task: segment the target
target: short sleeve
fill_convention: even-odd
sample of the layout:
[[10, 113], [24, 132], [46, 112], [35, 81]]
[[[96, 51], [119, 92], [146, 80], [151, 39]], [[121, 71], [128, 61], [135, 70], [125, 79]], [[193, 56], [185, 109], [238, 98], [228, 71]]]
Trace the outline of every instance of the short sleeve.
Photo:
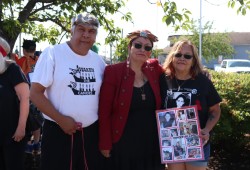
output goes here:
[[35, 82], [40, 84], [45, 87], [47, 87], [51, 85], [53, 81], [54, 67], [55, 63], [54, 56], [53, 48], [54, 49], [51, 45], [50, 47], [47, 47], [41, 54], [36, 64], [35, 71], [34, 69], [34, 73], [32, 76], [32, 82]]
[[209, 90], [208, 94], [207, 99], [208, 97], [207, 102], [208, 100], [208, 106], [210, 107], [216, 104], [221, 102], [222, 100], [218, 93], [213, 84], [209, 79], [208, 81], [208, 92]]
[[11, 64], [10, 63], [10, 67], [9, 65], [7, 72], [8, 70], [9, 74], [10, 81], [13, 86], [14, 87], [19, 84], [24, 82], [27, 83], [28, 83], [28, 81], [26, 77], [19, 66], [15, 63]]

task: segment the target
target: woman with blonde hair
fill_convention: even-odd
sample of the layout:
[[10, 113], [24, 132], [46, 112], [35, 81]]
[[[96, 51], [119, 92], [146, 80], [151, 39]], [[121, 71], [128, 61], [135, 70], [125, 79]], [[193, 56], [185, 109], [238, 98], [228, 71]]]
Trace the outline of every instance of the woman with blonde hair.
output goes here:
[[191, 41], [187, 40], [182, 40], [175, 43], [165, 61], [163, 66], [166, 75], [161, 77], [160, 83], [161, 89], [162, 99], [165, 103], [165, 108], [171, 108], [176, 107], [173, 96], [177, 96], [175, 95], [181, 93], [189, 94], [190, 98], [189, 106], [196, 106], [198, 111], [198, 116], [200, 123], [201, 137], [203, 141], [203, 146], [204, 154], [205, 159], [201, 161], [180, 162], [168, 164], [168, 170], [205, 170], [207, 166], [210, 154], [210, 144], [209, 140], [210, 134], [213, 128], [219, 120], [221, 111], [220, 106], [221, 99], [212, 82], [204, 73], [197, 49]]

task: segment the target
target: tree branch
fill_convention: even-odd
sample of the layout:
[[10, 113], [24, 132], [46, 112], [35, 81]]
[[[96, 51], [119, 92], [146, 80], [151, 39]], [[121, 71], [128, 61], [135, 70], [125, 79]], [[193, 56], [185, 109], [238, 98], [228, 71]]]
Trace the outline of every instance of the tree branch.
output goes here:
[[8, 3], [10, 7], [9, 6], [10, 10], [10, 12], [13, 19], [14, 17], [14, 15], [11, 2]]
[[49, 8], [54, 5], [54, 3], [50, 3], [45, 5], [44, 4], [39, 8], [33, 10], [30, 14], [30, 16], [31, 16], [37, 13], [38, 12], [42, 11], [43, 10], [52, 9], [54, 8]]
[[[3, 7], [3, 3], [2, 0], [0, 0], [0, 23], [2, 23], [3, 16], [2, 18], [3, 15], [2, 14]], [[0, 24], [0, 28], [1, 26], [3, 24]]]
[[37, 2], [37, 0], [29, 0], [25, 7], [22, 9], [24, 10], [19, 13], [18, 21], [21, 23], [24, 23], [27, 18], [29, 17], [31, 12], [34, 8]]
[[62, 24], [64, 22], [62, 22], [57, 18], [52, 19], [54, 18], [43, 18], [45, 19], [41, 18], [29, 18], [29, 21], [33, 21], [44, 22], [51, 21], [61, 27], [62, 29], [63, 30], [67, 32], [70, 32], [69, 28], [68, 30], [66, 26]]

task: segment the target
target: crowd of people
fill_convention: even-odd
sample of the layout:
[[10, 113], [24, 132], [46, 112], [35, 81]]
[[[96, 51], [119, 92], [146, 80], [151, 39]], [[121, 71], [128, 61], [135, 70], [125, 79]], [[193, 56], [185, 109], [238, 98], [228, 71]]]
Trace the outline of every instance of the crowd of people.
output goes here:
[[[98, 34], [99, 22], [96, 17], [87, 13], [77, 15], [72, 19], [70, 40], [61, 44], [47, 47], [38, 58], [34, 54], [37, 44], [32, 40], [25, 40], [23, 45], [24, 57], [16, 59], [16, 62], [6, 57], [10, 50], [8, 43], [0, 37], [0, 107], [1, 111], [0, 130], [0, 169], [7, 170], [24, 170], [24, 157], [25, 149], [32, 152], [40, 150], [40, 137], [42, 128], [41, 163], [40, 170], [80, 170], [84, 169], [95, 170], [165, 170], [165, 166], [162, 162], [161, 158], [157, 125], [155, 110], [194, 105], [198, 107], [198, 116], [201, 127], [201, 133], [200, 137], [203, 141], [205, 160], [197, 161], [172, 163], [168, 165], [168, 170], [205, 170], [209, 159], [210, 151], [210, 133], [220, 117], [220, 105], [221, 99], [209, 78], [205, 75], [195, 46], [188, 40], [177, 41], [169, 53], [163, 66], [159, 65], [157, 59], [150, 59], [154, 43], [158, 41], [157, 36], [147, 30], [137, 30], [128, 34], [128, 56], [126, 61], [112, 65], [106, 65], [101, 56], [91, 50]], [[30, 134], [25, 134], [25, 128], [28, 115], [30, 102], [34, 103], [37, 108], [44, 114], [45, 120], [43, 126]], [[172, 121], [170, 114], [166, 113], [164, 126], [175, 126], [176, 122]], [[172, 159], [169, 154], [163, 159]]]

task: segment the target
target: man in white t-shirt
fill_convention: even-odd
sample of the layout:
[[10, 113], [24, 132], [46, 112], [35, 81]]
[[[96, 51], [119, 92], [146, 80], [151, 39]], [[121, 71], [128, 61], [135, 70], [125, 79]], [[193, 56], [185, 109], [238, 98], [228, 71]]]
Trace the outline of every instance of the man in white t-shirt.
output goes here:
[[102, 169], [102, 157], [98, 149], [98, 111], [99, 93], [103, 77], [103, 72], [105, 67], [105, 63], [101, 57], [96, 53], [90, 50], [96, 39], [99, 22], [95, 17], [89, 14], [80, 14], [72, 19], [72, 28], [71, 30], [72, 36], [70, 40], [64, 43], [57, 45], [48, 47], [42, 52], [36, 65], [32, 79], [31, 94], [31, 100], [45, 116], [45, 122], [43, 128], [41, 159], [41, 170], [67, 170], [71, 169], [80, 170], [86, 169], [93, 170], [98, 170]]

